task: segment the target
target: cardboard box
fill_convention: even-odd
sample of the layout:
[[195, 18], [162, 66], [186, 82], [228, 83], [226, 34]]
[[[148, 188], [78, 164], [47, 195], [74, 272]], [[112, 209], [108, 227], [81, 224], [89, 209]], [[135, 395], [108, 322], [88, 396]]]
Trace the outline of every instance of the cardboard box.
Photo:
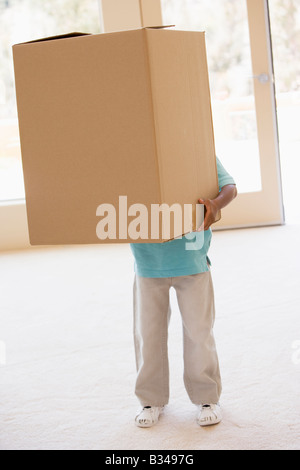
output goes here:
[[[215, 198], [218, 193], [218, 184], [204, 33], [180, 31], [157, 27], [95, 35], [76, 33], [34, 41], [13, 46], [16, 91], [30, 241], [32, 245], [83, 244], [134, 242], [162, 242], [196, 229], [196, 204], [199, 198]], [[151, 208], [163, 204], [179, 204], [184, 214], [184, 204], [193, 205], [192, 216], [182, 216], [186, 224], [176, 231], [171, 222], [171, 233], [161, 231], [165, 222], [161, 219], [159, 236], [151, 239]], [[138, 216], [147, 217], [149, 235], [147, 239], [137, 238]], [[105, 220], [110, 238], [100, 239]], [[136, 204], [143, 205], [147, 210], [138, 213]], [[115, 208], [115, 214], [108, 209]]]

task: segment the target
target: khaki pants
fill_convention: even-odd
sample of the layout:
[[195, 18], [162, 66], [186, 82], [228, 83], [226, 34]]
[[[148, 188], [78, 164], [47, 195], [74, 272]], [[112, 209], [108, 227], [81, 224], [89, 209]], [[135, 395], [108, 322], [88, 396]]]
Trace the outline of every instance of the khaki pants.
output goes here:
[[211, 274], [210, 271], [193, 275], [165, 278], [146, 278], [135, 275], [134, 284], [134, 333], [137, 374], [135, 393], [142, 406], [165, 406], [169, 400], [169, 386], [168, 337], [168, 327], [171, 313], [169, 297], [170, 287], [175, 287], [177, 299], [182, 318], [183, 328], [184, 382], [186, 390], [191, 401], [197, 405], [218, 403], [222, 387], [218, 359], [213, 332], [215, 316], [214, 295]]

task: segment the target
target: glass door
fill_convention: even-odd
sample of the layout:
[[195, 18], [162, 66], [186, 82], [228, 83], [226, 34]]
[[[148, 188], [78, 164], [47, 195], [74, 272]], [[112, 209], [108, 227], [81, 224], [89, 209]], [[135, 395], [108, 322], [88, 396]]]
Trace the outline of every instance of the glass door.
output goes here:
[[278, 224], [284, 223], [279, 158], [271, 42], [270, 37], [268, 0], [161, 0], [163, 20], [163, 24], [175, 24], [177, 29], [196, 30], [206, 31], [206, 37], [216, 148], [216, 153], [226, 168], [236, 180], [239, 196], [222, 214], [222, 219], [216, 224], [215, 228], [241, 227], [263, 225]]
[[297, 197], [295, 197], [300, 173], [300, 133], [299, 129], [300, 115], [300, 55], [299, 51], [300, 39], [300, 4], [299, 0], [273, 0], [269, 2], [273, 50], [274, 66], [276, 81], [276, 97], [279, 132], [279, 138], [281, 162], [286, 221], [291, 224], [300, 222], [300, 208]]

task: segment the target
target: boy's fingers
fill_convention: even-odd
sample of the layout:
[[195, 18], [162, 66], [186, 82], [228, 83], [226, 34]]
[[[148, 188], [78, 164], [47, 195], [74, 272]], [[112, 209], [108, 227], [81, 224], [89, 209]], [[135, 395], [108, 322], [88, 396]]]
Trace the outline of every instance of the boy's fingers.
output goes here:
[[204, 221], [203, 221], [199, 228], [196, 230], [199, 232], [204, 231], [204, 227], [205, 229], [204, 225]]

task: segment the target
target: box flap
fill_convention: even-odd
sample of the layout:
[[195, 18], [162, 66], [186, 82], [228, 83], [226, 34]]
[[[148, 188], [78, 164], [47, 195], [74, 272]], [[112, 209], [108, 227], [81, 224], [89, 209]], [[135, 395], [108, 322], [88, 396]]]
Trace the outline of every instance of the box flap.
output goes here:
[[142, 29], [164, 29], [168, 28], [175, 27], [175, 25], [164, 25], [160, 26], [147, 26]]
[[[71, 33], [61, 34], [63, 35], [52, 36], [48, 37], [25, 42], [16, 44], [13, 47], [20, 45], [30, 44], [56, 40], [73, 38], [85, 36], [92, 35], [92, 33], [72, 32]], [[175, 27], [175, 25], [164, 25], [162, 26], [149, 26], [142, 28], [138, 28], [134, 29], [134, 30], [139, 29], [164, 29], [168, 28]], [[125, 31], [119, 31], [122, 33], [127, 32]], [[132, 30], [128, 30], [128, 31], [132, 31]], [[110, 33], [106, 33], [104, 34], [108, 34]], [[116, 32], [112, 33], [115, 34]]]
[[70, 33], [68, 33], [66, 34], [48, 37], [35, 40], [29, 41], [23, 43], [15, 44], [14, 46], [26, 44], [38, 43], [39, 42], [52, 41], [62, 39], [66, 39], [71, 38], [80, 37], [88, 35], [92, 35], [90, 33], [74, 32]]

